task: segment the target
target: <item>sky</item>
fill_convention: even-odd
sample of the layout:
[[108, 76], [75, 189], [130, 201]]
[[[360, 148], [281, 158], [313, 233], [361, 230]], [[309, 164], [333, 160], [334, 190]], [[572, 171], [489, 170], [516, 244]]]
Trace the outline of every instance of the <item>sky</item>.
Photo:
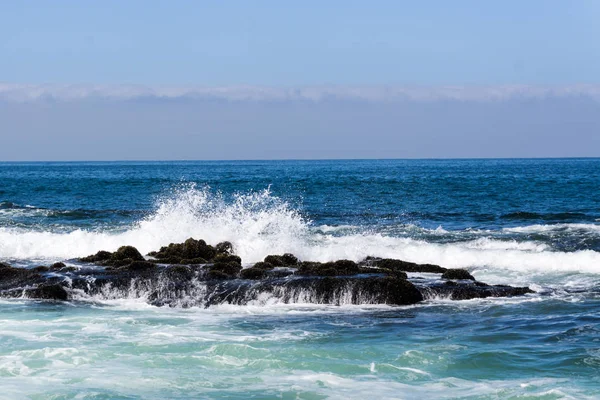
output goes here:
[[[0, 148], [0, 160], [71, 159], [360, 158], [600, 156], [600, 23], [600, 2], [595, 0], [417, 1], [260, 1], [24, 1], [0, 3], [0, 136], [6, 145]], [[172, 138], [194, 145], [188, 148], [175, 145]], [[232, 151], [235, 142], [245, 145]]]

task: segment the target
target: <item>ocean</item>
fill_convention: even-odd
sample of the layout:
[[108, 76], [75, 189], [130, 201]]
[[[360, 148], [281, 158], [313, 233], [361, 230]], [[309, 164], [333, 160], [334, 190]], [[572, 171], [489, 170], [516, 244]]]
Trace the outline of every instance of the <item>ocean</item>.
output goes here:
[[530, 287], [535, 293], [516, 297], [461, 300], [434, 297], [412, 306], [295, 303], [286, 305], [276, 297], [263, 297], [243, 306], [224, 304], [207, 307], [156, 307], [136, 291], [127, 296], [80, 296], [68, 302], [42, 301], [23, 298], [0, 299], [0, 399], [188, 399], [192, 398], [263, 399], [439, 399], [591, 399], [600, 397], [600, 159], [468, 159], [462, 160], [385, 160], [0, 163], [0, 261], [23, 269], [59, 262], [78, 267], [76, 258], [126, 245], [136, 246], [143, 254], [191, 237], [213, 244], [229, 240], [246, 267], [270, 254], [292, 253], [302, 260], [325, 261], [344, 259], [358, 261], [370, 255], [465, 269], [482, 282]]

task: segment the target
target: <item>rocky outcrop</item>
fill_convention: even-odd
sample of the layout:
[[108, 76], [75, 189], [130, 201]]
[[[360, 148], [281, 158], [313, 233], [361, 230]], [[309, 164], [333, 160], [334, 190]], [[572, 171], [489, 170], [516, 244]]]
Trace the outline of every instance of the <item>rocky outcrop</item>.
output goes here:
[[201, 239], [197, 240], [190, 238], [183, 243], [172, 243], [167, 246], [163, 247], [158, 251], [148, 253], [152, 257], [159, 263], [176, 264], [203, 264], [222, 261], [227, 262], [232, 260], [227, 258], [232, 256], [236, 259], [238, 264], [241, 264], [241, 260], [238, 256], [233, 256], [233, 251], [233, 245], [229, 242], [222, 242], [213, 247]]
[[475, 280], [468, 271], [460, 269], [447, 269], [433, 264], [418, 264], [399, 260], [370, 257], [358, 263], [350, 260], [340, 260], [322, 263], [298, 260], [293, 254], [269, 255], [262, 261], [243, 269], [240, 257], [234, 254], [232, 243], [224, 242], [212, 247], [202, 240], [188, 239], [183, 243], [171, 244], [145, 257], [134, 247], [124, 246], [113, 252], [101, 251], [93, 255], [79, 259], [76, 264], [68, 266], [62, 263], [28, 269], [16, 268], [0, 263], [0, 295], [6, 297], [25, 297], [47, 300], [67, 300], [79, 296], [93, 296], [104, 298], [140, 297], [155, 305], [184, 306], [208, 306], [225, 303], [241, 305], [272, 298], [285, 303], [305, 302], [320, 304], [376, 304], [407, 305], [438, 297], [458, 300], [496, 296], [513, 296], [531, 293], [528, 288], [505, 286], [492, 286]]
[[471, 280], [475, 281], [475, 278], [467, 271], [463, 269], [448, 269], [443, 273], [441, 277], [442, 279], [457, 280]]

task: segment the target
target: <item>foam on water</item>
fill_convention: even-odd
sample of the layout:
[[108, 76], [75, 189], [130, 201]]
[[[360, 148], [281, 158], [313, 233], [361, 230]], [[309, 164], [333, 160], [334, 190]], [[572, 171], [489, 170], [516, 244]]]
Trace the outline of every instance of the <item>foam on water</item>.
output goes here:
[[[295, 209], [266, 190], [236, 195], [229, 201], [223, 196], [208, 189], [187, 185], [176, 190], [174, 194], [159, 200], [153, 213], [124, 231], [97, 231], [80, 229], [65, 233], [6, 227], [0, 228], [0, 258], [14, 260], [63, 260], [95, 253], [99, 250], [113, 251], [125, 244], [136, 246], [144, 254], [172, 242], [181, 242], [190, 237], [203, 238], [213, 244], [227, 239], [234, 244], [236, 253], [247, 263], [259, 261], [269, 254], [290, 252], [305, 260], [324, 261], [339, 259], [359, 260], [367, 256], [392, 257], [420, 263], [435, 263], [446, 267], [479, 268], [485, 267], [524, 273], [548, 273], [581, 272], [595, 274], [600, 273], [600, 253], [592, 250], [569, 252], [554, 251], [546, 244], [534, 241], [519, 241], [488, 237], [445, 243], [436, 243], [409, 237], [391, 236], [369, 231], [358, 232], [352, 227], [329, 228], [321, 226], [315, 227]], [[552, 229], [586, 229], [594, 232], [599, 226], [591, 224], [562, 224]], [[549, 229], [546, 225], [512, 228], [512, 231], [543, 232]], [[441, 228], [436, 231], [440, 234], [448, 234]]]

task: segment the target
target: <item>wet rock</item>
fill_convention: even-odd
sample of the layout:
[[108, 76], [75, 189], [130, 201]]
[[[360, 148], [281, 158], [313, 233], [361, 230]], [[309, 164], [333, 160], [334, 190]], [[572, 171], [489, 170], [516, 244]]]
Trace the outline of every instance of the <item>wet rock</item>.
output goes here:
[[209, 279], [235, 279], [242, 269], [241, 265], [232, 262], [226, 263], [222, 262], [218, 262], [208, 267], [208, 275]]
[[340, 276], [358, 274], [360, 271], [358, 264], [349, 260], [339, 260], [337, 261], [324, 263], [312, 262], [302, 262], [298, 268], [296, 275], [313, 276]]
[[105, 266], [121, 267], [132, 263], [135, 261], [144, 261], [145, 259], [135, 247], [131, 246], [121, 246], [116, 252], [112, 253], [105, 251], [100, 251], [94, 255], [87, 256], [79, 259], [78, 261], [94, 263]]
[[125, 269], [132, 272], [141, 271], [146, 271], [152, 269], [156, 269], [157, 267], [155, 264], [147, 261], [134, 261], [129, 264], [128, 264], [123, 268]]
[[[206, 264], [208, 261], [203, 258], [194, 258], [192, 259], [182, 259], [178, 261], [173, 262], [169, 262], [167, 263], [178, 264], [189, 265]], [[176, 257], [175, 260], [177, 260]]]
[[240, 277], [243, 279], [258, 280], [262, 279], [267, 276], [267, 270], [260, 268], [254, 267], [250, 267], [252, 268], [247, 268], [242, 270], [240, 273]]
[[178, 282], [181, 281], [188, 281], [195, 277], [195, 274], [191, 267], [180, 265], [176, 265], [178, 266], [173, 266], [168, 268], [164, 271], [164, 275], [170, 279]]
[[113, 254], [107, 251], [100, 251], [95, 254], [96, 255], [91, 255], [86, 257], [80, 258], [79, 261], [84, 262], [96, 263], [106, 261], [111, 259], [112, 255]]
[[233, 245], [228, 241], [218, 243], [215, 247], [215, 249], [218, 254], [233, 254]]
[[447, 269], [442, 275], [442, 279], [463, 280], [471, 280], [475, 281], [475, 279], [467, 270], [461, 269]]
[[418, 289], [423, 293], [425, 298], [447, 298], [451, 300], [466, 300], [478, 298], [499, 297], [508, 297], [526, 295], [524, 294], [535, 293], [527, 287], [515, 287], [503, 285], [492, 286], [481, 282], [469, 282], [467, 280], [462, 282], [452, 281], [444, 281], [440, 283], [435, 283], [427, 285], [417, 285]]
[[272, 264], [267, 262], [258, 262], [253, 265], [253, 268], [261, 269], [266, 270], [271, 270], [275, 268], [276, 267]]
[[166, 264], [181, 264], [185, 265], [202, 264], [217, 262], [227, 262], [236, 261], [241, 264], [241, 259], [237, 256], [232, 254], [233, 247], [230, 242], [221, 242], [214, 247], [208, 244], [203, 240], [197, 240], [190, 238], [183, 243], [172, 243], [167, 246], [163, 246], [160, 250], [148, 253], [148, 255], [155, 258], [154, 262]]
[[50, 267], [51, 270], [60, 270], [67, 267], [63, 262], [59, 262], [52, 264]]
[[[35, 298], [63, 298], [58, 288], [35, 291], [43, 286], [62, 285], [62, 278], [74, 289], [96, 296], [110, 293], [111, 297], [140, 296], [148, 299], [149, 303], [157, 305], [182, 306], [219, 304], [223, 303], [244, 304], [263, 298], [265, 294], [276, 298], [282, 302], [311, 302], [325, 304], [413, 304], [425, 299], [441, 297], [458, 300], [481, 297], [522, 295], [530, 292], [529, 288], [515, 288], [508, 286], [492, 286], [472, 280], [472, 276], [465, 270], [447, 269], [433, 264], [418, 264], [399, 260], [369, 257], [358, 264], [347, 259], [323, 263], [317, 262], [300, 262], [293, 254], [271, 255], [249, 268], [242, 269], [240, 257], [234, 254], [231, 243], [223, 242], [213, 247], [200, 240], [190, 238], [183, 243], [173, 243], [149, 254], [156, 259], [145, 260], [134, 247], [126, 246], [113, 253], [101, 252], [80, 260], [86, 262], [92, 262], [107, 268], [83, 268], [66, 274], [65, 267], [51, 267], [55, 274], [41, 274], [31, 270], [17, 269], [0, 263], [0, 296], [20, 296], [28, 289]], [[440, 278], [412, 276], [409, 280], [406, 272], [438, 273]]]
[[42, 273], [50, 271], [50, 268], [46, 266], [39, 266], [31, 269], [33, 270], [33, 271]]
[[418, 273], [444, 273], [447, 269], [440, 266], [431, 264], [420, 264], [394, 259], [386, 259], [372, 258], [372, 257], [364, 260], [362, 264], [370, 266], [375, 266], [379, 268], [394, 271], [400, 271]]
[[241, 265], [241, 261], [242, 261], [240, 257], [236, 255], [229, 254], [223, 253], [219, 253], [221, 254], [217, 254], [213, 259], [213, 262], [235, 263]]
[[296, 266], [299, 262], [298, 258], [290, 253], [286, 253], [282, 255], [269, 255], [265, 257], [264, 262], [268, 263], [274, 266]]
[[19, 286], [25, 284], [29, 282], [34, 282], [40, 279], [42, 277], [36, 272], [28, 269], [22, 268], [16, 268], [4, 263], [0, 263], [0, 289], [8, 289]]
[[121, 246], [117, 251], [112, 254], [111, 259], [114, 260], [123, 260], [130, 259], [134, 261], [144, 261], [145, 259], [141, 254], [135, 247], [131, 246]]
[[64, 287], [58, 284], [43, 284], [34, 289], [29, 289], [25, 291], [25, 296], [31, 298], [36, 299], [65, 301], [68, 300], [68, 294]]

